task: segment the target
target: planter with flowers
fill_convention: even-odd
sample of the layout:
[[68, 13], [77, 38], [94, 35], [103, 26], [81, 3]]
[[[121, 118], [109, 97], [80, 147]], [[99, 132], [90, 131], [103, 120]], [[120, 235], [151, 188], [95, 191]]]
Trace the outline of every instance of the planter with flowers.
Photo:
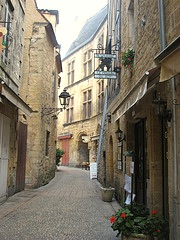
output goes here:
[[151, 240], [158, 239], [164, 239], [164, 237], [168, 235], [168, 222], [162, 217], [157, 214], [157, 211], [154, 210], [150, 216], [148, 209], [141, 205], [134, 204], [131, 206], [128, 205], [120, 209], [110, 218], [111, 226], [114, 231], [118, 231], [117, 236], [122, 235], [122, 239], [132, 240], [143, 239], [147, 239]]
[[129, 49], [125, 52], [123, 52], [121, 53], [122, 61], [122, 66], [131, 70], [132, 71], [134, 67], [134, 59], [135, 53], [134, 49]]

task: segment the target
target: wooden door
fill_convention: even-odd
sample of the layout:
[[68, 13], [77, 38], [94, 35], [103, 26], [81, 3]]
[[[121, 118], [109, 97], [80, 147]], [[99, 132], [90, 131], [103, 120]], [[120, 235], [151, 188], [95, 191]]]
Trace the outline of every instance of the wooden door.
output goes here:
[[62, 144], [62, 148], [65, 152], [65, 153], [62, 158], [62, 163], [60, 163], [64, 166], [68, 166], [69, 164], [69, 139], [63, 139]]
[[17, 164], [16, 181], [16, 192], [18, 192], [24, 190], [25, 184], [25, 180], [26, 162], [26, 157], [27, 139], [27, 125], [20, 122], [19, 125], [18, 143], [18, 153]]
[[147, 144], [146, 133], [146, 121], [144, 120], [142, 120], [136, 124], [135, 127], [135, 187], [136, 201], [137, 203], [146, 205], [147, 199], [147, 192], [146, 185], [147, 187], [146, 179], [147, 181], [146, 171], [147, 164], [146, 161]]

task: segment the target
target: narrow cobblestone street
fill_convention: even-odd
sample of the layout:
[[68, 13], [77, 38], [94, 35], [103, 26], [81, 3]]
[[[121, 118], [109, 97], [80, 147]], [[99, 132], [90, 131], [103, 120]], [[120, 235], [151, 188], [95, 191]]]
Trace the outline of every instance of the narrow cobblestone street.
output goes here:
[[95, 179], [91, 180], [89, 177], [89, 171], [74, 168], [62, 167], [60, 171], [56, 173], [56, 177], [47, 185], [35, 190], [25, 190], [16, 194], [8, 199], [7, 201], [0, 206], [0, 240], [42, 240], [40, 239], [54, 240], [116, 240], [116, 233], [111, 229], [111, 225], [109, 221], [110, 216], [120, 207], [114, 199], [111, 203], [101, 201], [100, 183]]

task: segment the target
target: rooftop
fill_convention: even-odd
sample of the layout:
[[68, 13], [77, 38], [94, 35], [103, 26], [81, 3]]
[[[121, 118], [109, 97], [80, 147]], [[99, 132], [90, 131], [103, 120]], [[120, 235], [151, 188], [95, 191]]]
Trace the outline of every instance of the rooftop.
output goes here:
[[68, 57], [81, 48], [92, 40], [95, 36], [97, 32], [100, 28], [107, 18], [107, 6], [106, 6], [97, 13], [86, 21], [85, 25], [82, 28], [77, 38], [73, 41], [64, 58], [64, 59]]

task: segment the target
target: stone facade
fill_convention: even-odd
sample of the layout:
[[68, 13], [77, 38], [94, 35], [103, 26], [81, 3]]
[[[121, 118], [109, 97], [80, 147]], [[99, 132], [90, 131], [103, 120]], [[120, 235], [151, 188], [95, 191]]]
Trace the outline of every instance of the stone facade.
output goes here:
[[5, 199], [8, 196], [14, 194], [17, 190], [17, 173], [18, 165], [17, 165], [19, 154], [18, 156], [19, 138], [19, 125], [21, 120], [18, 120], [18, 112], [21, 110], [23, 114], [31, 115], [31, 108], [24, 102], [20, 96], [20, 88], [22, 81], [22, 70], [24, 35], [25, 1], [5, 1], [1, 0], [0, 3], [0, 19], [1, 23], [0, 29], [5, 28], [8, 32], [2, 37], [1, 35], [1, 44], [7, 45], [3, 49], [1, 53], [0, 64], [0, 190], [0, 201]]
[[[65, 153], [60, 164], [80, 167], [85, 162], [95, 162], [97, 154], [97, 146], [100, 130], [103, 106], [106, 84], [106, 80], [100, 79], [94, 79], [93, 70], [94, 72], [94, 57], [95, 49], [97, 49], [98, 44], [101, 43], [103, 48], [105, 47], [105, 39], [107, 28], [106, 13], [104, 18], [97, 27], [96, 31], [90, 34], [88, 41], [87, 38], [88, 30], [86, 26], [92, 22], [96, 16], [87, 21], [80, 34], [79, 40], [84, 39], [84, 41], [80, 44], [77, 39], [72, 44], [75, 48], [69, 51], [62, 62], [63, 66], [63, 75], [61, 76], [62, 82], [62, 87], [65, 87], [71, 95], [70, 103], [66, 110], [60, 113], [58, 121], [58, 147], [66, 152]], [[71, 74], [73, 69], [73, 80], [67, 77]], [[97, 25], [97, 21], [93, 26], [93, 27]], [[70, 67], [73, 62], [72, 70]], [[82, 32], [84, 28], [86, 31]]]
[[46, 11], [46, 15], [50, 16], [52, 14], [53, 23], [51, 24], [43, 14], [44, 10], [38, 10], [34, 1], [28, 1], [27, 4], [26, 20], [25, 25], [25, 42], [23, 64], [23, 83], [21, 87], [21, 94], [24, 100], [30, 105], [33, 110], [31, 117], [27, 117], [28, 132], [27, 149], [26, 172], [26, 187], [31, 188], [42, 186], [50, 181], [54, 177], [56, 168], [55, 162], [56, 144], [56, 138], [57, 134], [56, 129], [56, 124], [57, 120], [56, 113], [50, 114], [49, 110], [52, 109], [57, 108], [58, 94], [57, 96], [58, 82], [58, 75], [61, 71], [61, 61], [59, 53], [59, 46], [56, 40], [55, 33], [53, 29], [56, 25], [55, 19], [58, 19], [58, 11]]
[[[156, 209], [168, 219], [170, 224], [170, 239], [177, 239], [180, 234], [179, 227], [180, 222], [178, 213], [179, 205], [178, 182], [178, 172], [179, 166], [177, 161], [179, 149], [178, 127], [179, 121], [179, 104], [179, 92], [180, 70], [177, 63], [180, 56], [178, 48], [180, 41], [179, 37], [180, 31], [180, 18], [178, 13], [180, 9], [180, 5], [178, 1], [160, 1], [162, 5], [156, 1], [152, 1], [150, 5], [147, 1], [111, 1], [109, 8], [108, 36], [112, 36], [108, 41], [112, 46], [118, 43], [117, 39], [121, 44], [117, 55], [118, 63], [121, 67], [118, 80], [119, 84], [115, 86], [113, 81], [108, 86], [108, 105], [107, 112], [111, 113], [111, 123], [106, 119], [104, 129], [103, 141], [99, 165], [98, 178], [101, 183], [105, 181], [116, 189], [116, 196], [120, 203], [123, 205], [127, 197], [127, 192], [124, 188], [125, 180], [125, 175], [131, 176], [132, 182], [132, 188], [135, 195], [135, 200], [148, 206], [151, 210]], [[123, 52], [133, 48], [135, 53], [132, 70], [123, 66], [122, 61]], [[115, 134], [119, 127], [123, 132], [125, 137], [119, 144]], [[134, 172], [132, 176], [130, 170], [130, 165], [133, 160], [134, 164]], [[115, 24], [111, 19], [120, 19]], [[160, 14], [160, 10], [164, 12], [164, 17]]]

